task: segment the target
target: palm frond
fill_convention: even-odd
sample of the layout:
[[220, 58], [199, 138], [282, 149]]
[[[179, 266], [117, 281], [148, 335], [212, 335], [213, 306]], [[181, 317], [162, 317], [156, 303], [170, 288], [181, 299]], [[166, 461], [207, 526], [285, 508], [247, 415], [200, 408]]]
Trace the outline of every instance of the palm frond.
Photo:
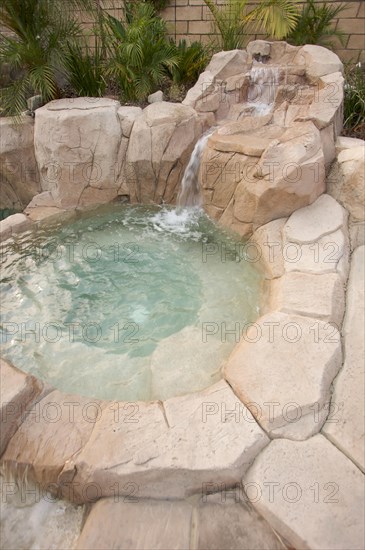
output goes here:
[[333, 6], [325, 2], [323, 5], [316, 5], [314, 0], [308, 0], [305, 4], [295, 27], [287, 36], [287, 41], [292, 44], [298, 46], [306, 44], [313, 44], [333, 47], [333, 38], [337, 37], [343, 45], [345, 33], [340, 30], [334, 28], [333, 19], [348, 7], [344, 4], [340, 4]]
[[274, 38], [281, 39], [294, 29], [299, 17], [299, 12], [297, 6], [291, 0], [262, 0], [257, 8], [253, 9], [246, 17], [246, 21], [255, 22], [256, 29], [262, 29], [268, 34]]

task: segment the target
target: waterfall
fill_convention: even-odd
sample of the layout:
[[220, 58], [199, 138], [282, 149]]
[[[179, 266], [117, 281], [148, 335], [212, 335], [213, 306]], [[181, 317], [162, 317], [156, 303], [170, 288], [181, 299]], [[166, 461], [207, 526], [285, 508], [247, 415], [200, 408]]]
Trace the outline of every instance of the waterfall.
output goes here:
[[198, 180], [202, 153], [210, 135], [215, 131], [216, 127], [212, 127], [201, 136], [195, 145], [188, 164], [186, 168], [182, 179], [180, 191], [177, 198], [177, 206], [182, 207], [189, 206], [187, 207], [201, 206], [201, 200], [199, 178]]
[[279, 67], [276, 67], [260, 64], [252, 66], [250, 73], [249, 72], [251, 82], [248, 91], [247, 102], [248, 106], [253, 107], [253, 116], [262, 116], [271, 112], [275, 99], [276, 93], [279, 83], [280, 72]]

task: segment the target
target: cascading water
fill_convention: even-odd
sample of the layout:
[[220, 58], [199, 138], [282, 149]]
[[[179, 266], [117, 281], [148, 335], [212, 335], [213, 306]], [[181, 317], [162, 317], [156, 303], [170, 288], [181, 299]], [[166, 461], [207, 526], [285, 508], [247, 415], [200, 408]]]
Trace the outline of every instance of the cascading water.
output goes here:
[[177, 200], [177, 207], [197, 207], [201, 206], [201, 199], [199, 182], [198, 178], [201, 158], [205, 146], [206, 146], [209, 136], [215, 131], [216, 127], [212, 127], [202, 135], [196, 143], [187, 166], [184, 173], [181, 184], [181, 188]]
[[279, 82], [280, 72], [279, 67], [268, 66], [261, 63], [252, 67], [250, 73], [249, 72], [251, 82], [248, 90], [247, 101], [247, 105], [253, 108], [252, 112], [253, 116], [263, 116], [271, 112], [273, 107]]

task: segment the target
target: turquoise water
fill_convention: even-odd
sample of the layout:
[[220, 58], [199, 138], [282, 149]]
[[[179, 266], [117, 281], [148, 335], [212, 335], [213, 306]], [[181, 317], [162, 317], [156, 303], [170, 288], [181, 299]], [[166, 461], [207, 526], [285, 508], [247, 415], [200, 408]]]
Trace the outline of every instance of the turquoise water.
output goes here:
[[236, 343], [237, 335], [224, 333], [238, 322], [240, 327], [257, 317], [261, 278], [254, 262], [245, 261], [242, 247], [199, 210], [176, 210], [169, 208], [109, 205], [78, 215], [77, 219], [29, 232], [8, 243], [2, 252], [1, 291], [2, 354], [18, 367], [34, 374], [61, 390], [102, 399], [136, 400], [163, 399], [206, 387], [221, 378], [221, 367]]

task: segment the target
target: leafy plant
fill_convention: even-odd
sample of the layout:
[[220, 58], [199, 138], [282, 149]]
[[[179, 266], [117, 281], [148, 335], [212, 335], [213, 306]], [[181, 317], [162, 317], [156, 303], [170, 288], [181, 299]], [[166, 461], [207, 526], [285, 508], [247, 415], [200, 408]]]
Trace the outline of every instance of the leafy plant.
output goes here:
[[161, 11], [162, 10], [166, 7], [168, 6], [170, 0], [149, 0], [150, 2], [154, 7], [157, 12]]
[[345, 33], [334, 28], [333, 23], [334, 18], [348, 7], [344, 4], [332, 5], [325, 2], [323, 5], [316, 5], [315, 0], [307, 0], [298, 20], [296, 26], [287, 37], [287, 41], [292, 44], [298, 46], [308, 44], [327, 46], [333, 47], [333, 38], [337, 37], [343, 45]]
[[16, 71], [18, 75], [15, 81], [11, 83], [0, 91], [0, 110], [2, 114], [18, 115], [26, 108], [26, 99], [33, 94], [40, 94], [45, 102], [60, 96], [57, 74], [62, 67], [67, 43], [76, 38], [80, 33], [80, 28], [76, 21], [73, 10], [77, 7], [92, 10], [96, 7], [93, 0], [70, 0], [66, 3], [60, 3], [53, 0], [3, 0], [0, 12], [0, 24], [12, 34], [7, 35], [2, 34], [0, 40], [0, 64], [5, 62], [9, 64], [11, 70]]
[[194, 42], [188, 45], [185, 39], [179, 41], [178, 45], [175, 46], [176, 49], [177, 65], [172, 68], [171, 75], [173, 82], [178, 85], [184, 84], [189, 85], [193, 84], [197, 79], [207, 64], [210, 56], [207, 48], [200, 42]]
[[346, 64], [345, 69], [344, 106], [344, 128], [346, 133], [365, 140], [365, 77], [364, 70], [360, 63], [357, 64]]
[[64, 64], [69, 83], [78, 96], [100, 97], [104, 95], [106, 88], [106, 81], [104, 77], [105, 65], [102, 53], [102, 48], [99, 40], [95, 37], [95, 47], [91, 48], [86, 42], [83, 44], [80, 42], [68, 42], [64, 59]]
[[110, 33], [109, 59], [108, 74], [117, 80], [125, 100], [143, 100], [160, 85], [168, 71], [172, 71], [177, 66], [178, 60], [175, 47], [167, 38], [166, 23], [157, 16], [154, 7], [146, 2], [132, 4], [127, 2], [126, 6], [125, 21], [120, 21], [109, 15], [107, 17]]
[[262, 0], [252, 11], [247, 12], [248, 0], [228, 0], [221, 6], [217, 5], [215, 0], [204, 0], [213, 17], [215, 28], [221, 38], [219, 40], [221, 49], [226, 50], [230, 50], [244, 47], [249, 29], [255, 30], [262, 29], [273, 37], [278, 39], [282, 38], [295, 27], [298, 16], [296, 5], [296, 0]]

